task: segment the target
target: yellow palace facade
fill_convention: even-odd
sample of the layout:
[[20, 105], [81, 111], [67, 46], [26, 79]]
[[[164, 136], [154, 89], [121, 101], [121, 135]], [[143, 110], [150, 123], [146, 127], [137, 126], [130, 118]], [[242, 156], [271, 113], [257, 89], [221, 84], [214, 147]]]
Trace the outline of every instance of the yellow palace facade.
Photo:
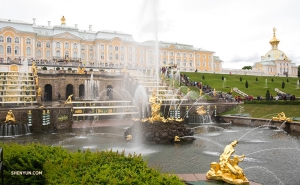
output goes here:
[[[93, 31], [91, 24], [88, 30], [80, 30], [76, 25], [72, 26], [66, 25], [66, 20], [63, 16], [61, 20], [61, 25], [56, 25], [52, 26], [49, 20], [47, 25], [37, 25], [35, 19], [30, 23], [7, 19], [0, 19], [0, 62], [20, 61], [26, 58], [31, 60], [47, 62], [78, 62], [78, 65], [90, 65], [100, 67], [125, 67], [148, 68], [152, 68], [156, 66], [155, 61], [156, 52], [155, 41], [148, 41], [140, 43], [133, 39], [132, 35], [120, 32], [112, 31]], [[191, 45], [168, 42], [163, 42], [159, 41], [158, 46], [158, 55], [159, 67], [166, 66], [174, 66], [183, 71], [192, 71], [221, 72], [223, 62], [219, 57], [215, 56], [213, 51], [209, 51], [198, 48]]]

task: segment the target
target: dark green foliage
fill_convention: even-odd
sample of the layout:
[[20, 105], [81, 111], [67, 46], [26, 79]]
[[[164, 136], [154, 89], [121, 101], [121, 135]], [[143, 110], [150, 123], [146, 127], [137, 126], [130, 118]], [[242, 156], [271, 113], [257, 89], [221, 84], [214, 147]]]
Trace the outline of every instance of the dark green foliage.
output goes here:
[[92, 67], [90, 70], [89, 68], [89, 71], [93, 71]]
[[289, 79], [287, 78], [286, 82], [289, 82]]
[[45, 67], [42, 67], [42, 70], [47, 70], [47, 67], [43, 66]]
[[60, 70], [60, 67], [56, 67], [56, 70]]
[[222, 82], [224, 80], [224, 76], [222, 76]]
[[72, 69], [73, 68], [68, 68], [68, 71], [71, 71]]
[[203, 74], [202, 79], [205, 80], [205, 76]]
[[240, 77], [240, 81], [242, 81], [242, 77]]
[[270, 100], [270, 92], [271, 91], [267, 90], [266, 95], [266, 100]]
[[285, 87], [285, 82], [283, 80], [282, 85], [282, 89], [286, 88]]
[[258, 78], [256, 76], [256, 81], [258, 81]]
[[272, 77], [271, 81], [273, 82], [274, 81]]
[[245, 101], [244, 104], [261, 104], [276, 105], [300, 105], [300, 101], [288, 101], [278, 100], [266, 101], [262, 100], [264, 101]]
[[246, 80], [245, 85], [245, 87], [248, 88], [248, 82]]
[[[0, 147], [4, 148], [4, 179], [5, 184], [18, 185], [41, 185], [48, 184], [52, 185], [65, 184], [88, 184], [92, 185], [97, 184], [184, 184], [177, 176], [161, 173], [159, 170], [148, 168], [146, 163], [143, 159], [141, 155], [131, 154], [127, 156], [122, 152], [104, 151], [90, 152], [89, 150], [83, 151], [71, 152], [61, 147], [55, 147], [38, 144], [29, 144], [25, 145], [13, 144], [6, 144], [0, 143]], [[42, 171], [42, 175], [33, 176], [11, 175], [11, 171]]]
[[243, 70], [247, 70], [245, 69], [252, 70], [252, 66], [245, 66], [241, 69]]

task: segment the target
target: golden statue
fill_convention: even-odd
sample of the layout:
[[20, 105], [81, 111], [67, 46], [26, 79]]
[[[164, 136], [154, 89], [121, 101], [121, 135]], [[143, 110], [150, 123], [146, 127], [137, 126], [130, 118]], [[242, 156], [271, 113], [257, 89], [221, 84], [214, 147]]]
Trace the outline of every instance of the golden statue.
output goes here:
[[200, 91], [200, 98], [202, 95], [202, 89], [200, 89], [199, 93]]
[[35, 80], [35, 85], [38, 86], [38, 77], [36, 77]]
[[272, 120], [275, 121], [283, 121], [292, 122], [292, 120], [293, 119], [289, 118], [286, 117], [284, 112], [282, 112], [278, 114], [277, 117], [272, 117]]
[[66, 24], [66, 20], [64, 16], [61, 18], [61, 25], [65, 25]]
[[13, 110], [9, 110], [6, 116], [6, 118], [5, 122], [15, 122], [15, 117], [12, 111]]
[[180, 137], [179, 136], [175, 136], [174, 138], [174, 142], [179, 142], [180, 141]]
[[127, 135], [126, 138], [127, 141], [131, 141], [132, 139], [132, 135]]
[[38, 87], [37, 92], [37, 96], [41, 96], [42, 95], [42, 91], [41, 87]]
[[151, 108], [151, 118], [157, 120], [160, 118], [160, 109], [162, 102], [156, 95], [156, 91], [154, 90], [152, 91], [152, 95], [153, 96], [149, 97], [149, 101], [151, 105], [150, 104]]
[[32, 68], [31, 66], [32, 70], [33, 76], [37, 76], [37, 67], [35, 62], [33, 60], [32, 64]]
[[72, 101], [73, 94], [71, 94], [71, 96], [70, 94], [65, 102], [65, 104], [70, 104]]
[[235, 152], [234, 148], [238, 143], [237, 139], [236, 141], [235, 139], [232, 143], [226, 146], [223, 152], [220, 156], [219, 163], [215, 162], [211, 162], [211, 168], [206, 174], [206, 178], [210, 180], [221, 180], [226, 182], [230, 184], [241, 185], [249, 185], [249, 182], [245, 175], [243, 171], [243, 169], [238, 166], [238, 163], [244, 160], [245, 156], [246, 155], [238, 156], [236, 155], [232, 158], [230, 158], [233, 153]]
[[77, 71], [78, 74], [85, 74], [85, 70], [87, 69], [84, 68], [80, 68], [82, 67], [78, 66]]
[[199, 106], [196, 110], [197, 114], [200, 115], [206, 114], [206, 110], [205, 110], [203, 105], [201, 106]]

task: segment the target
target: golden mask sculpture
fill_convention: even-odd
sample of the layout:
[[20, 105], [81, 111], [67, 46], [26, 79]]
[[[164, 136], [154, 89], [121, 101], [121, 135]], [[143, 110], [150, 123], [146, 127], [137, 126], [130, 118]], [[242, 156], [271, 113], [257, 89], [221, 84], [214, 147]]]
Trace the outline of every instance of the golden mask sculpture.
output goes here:
[[206, 174], [206, 178], [210, 180], [220, 180], [226, 182], [230, 184], [241, 185], [249, 185], [249, 182], [245, 175], [243, 171], [243, 169], [238, 166], [238, 163], [244, 160], [245, 156], [246, 155], [237, 156], [239, 155], [234, 155], [233, 158], [230, 158], [233, 153], [235, 152], [234, 148], [238, 143], [237, 139], [236, 141], [235, 139], [232, 143], [226, 146], [223, 152], [220, 156], [219, 163], [215, 162], [211, 162], [211, 168]]
[[15, 122], [15, 117], [12, 111], [13, 110], [9, 110], [7, 114], [5, 122]]
[[284, 112], [282, 112], [278, 114], [277, 117], [272, 117], [272, 120], [275, 121], [283, 121], [292, 122], [292, 120], [293, 119], [289, 118], [286, 117]]
[[197, 114], [200, 115], [206, 114], [206, 110], [205, 110], [203, 105], [201, 106], [199, 106], [196, 110]]

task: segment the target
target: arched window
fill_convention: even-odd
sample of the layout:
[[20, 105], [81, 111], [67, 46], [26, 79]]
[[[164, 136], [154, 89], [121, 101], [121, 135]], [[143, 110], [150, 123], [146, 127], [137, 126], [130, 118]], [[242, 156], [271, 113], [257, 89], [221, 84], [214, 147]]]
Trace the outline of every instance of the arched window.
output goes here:
[[57, 50], [56, 53], [56, 57], [60, 57], [60, 50]]
[[166, 52], [163, 52], [163, 55], [166, 56]]
[[115, 51], [118, 51], [118, 46], [115, 46]]
[[183, 61], [183, 66], [186, 66], [186, 60]]
[[27, 38], [26, 40], [26, 44], [31, 44], [31, 39]]
[[186, 57], [186, 53], [185, 54], [184, 52], [183, 57]]
[[102, 43], [100, 46], [100, 50], [104, 50], [104, 45]]
[[32, 48], [28, 47], [26, 49], [26, 55], [29, 56], [31, 55], [31, 49]]
[[81, 59], [84, 60], [85, 60], [85, 53], [83, 52], [81, 52]]
[[171, 51], [170, 56], [173, 56], [173, 52], [172, 53]]
[[41, 47], [41, 42], [39, 40], [37, 43], [37, 47]]
[[112, 51], [112, 45], [109, 46], [109, 51]]
[[193, 56], [193, 54], [190, 54], [190, 58], [194, 57]]
[[37, 50], [37, 54], [36, 54], [39, 59], [41, 56], [41, 50]]
[[19, 42], [19, 38], [17, 36], [15, 39], [15, 43], [18, 44]]
[[203, 59], [207, 58], [206, 57], [206, 55], [203, 55]]
[[131, 63], [132, 59], [132, 54], [129, 54], [129, 60]]
[[205, 62], [206, 63], [205, 61], [202, 62], [203, 66], [204, 68], [206, 66]]
[[77, 49], [77, 43], [74, 43], [73, 45], [73, 49]]
[[65, 56], [64, 57], [65, 59], [69, 59], [69, 52], [67, 51], [65, 51]]
[[89, 46], [89, 50], [92, 51], [93, 51], [93, 46]]
[[11, 37], [7, 37], [7, 43], [11, 43], [11, 39], [12, 41]]
[[118, 54], [115, 54], [115, 60], [118, 60]]
[[4, 42], [4, 37], [2, 36], [0, 36], [0, 42]]
[[197, 66], [200, 66], [200, 61], [197, 61]]
[[112, 60], [113, 58], [112, 53], [110, 53], [109, 56], [109, 60]]
[[11, 46], [7, 46], [7, 54], [11, 54]]
[[144, 57], [141, 57], [141, 58], [140, 62], [143, 63], [144, 61]]
[[171, 65], [173, 65], [173, 57], [170, 62]]
[[166, 58], [164, 58], [163, 63], [164, 64], [166, 64]]
[[124, 54], [121, 54], [121, 61], [124, 61]]
[[180, 59], [177, 59], [177, 65], [180, 66]]
[[[76, 60], [77, 58], [77, 52], [75, 50], [73, 53], [73, 56]], [[77, 44], [76, 45], [77, 47]]]
[[4, 52], [4, 50], [3, 45], [0, 45], [0, 54], [3, 54]]
[[69, 48], [69, 45], [67, 41], [65, 44], [65, 48]]
[[177, 53], [177, 57], [180, 57], [180, 53]]
[[90, 53], [89, 56], [89, 60], [93, 60], [93, 53]]
[[152, 65], [153, 61], [153, 57], [151, 56], [149, 60], [149, 61]]
[[15, 54], [18, 55], [20, 54], [19, 47], [17, 45], [15, 48]]
[[83, 45], [81, 45], [81, 50], [85, 50], [85, 46]]
[[104, 52], [101, 52], [101, 58], [103, 61], [104, 57]]
[[192, 60], [190, 60], [190, 66], [193, 66]]
[[56, 48], [60, 48], [60, 43], [58, 41], [56, 44]]
[[132, 52], [132, 47], [129, 47], [129, 52]]
[[46, 58], [50, 58], [50, 51], [48, 49], [46, 52]]
[[124, 46], [121, 46], [121, 52], [124, 52]]
[[46, 44], [47, 49], [48, 48], [50, 48], [50, 43], [48, 41]]
[[200, 55], [198, 53], [197, 58], [200, 58]]

